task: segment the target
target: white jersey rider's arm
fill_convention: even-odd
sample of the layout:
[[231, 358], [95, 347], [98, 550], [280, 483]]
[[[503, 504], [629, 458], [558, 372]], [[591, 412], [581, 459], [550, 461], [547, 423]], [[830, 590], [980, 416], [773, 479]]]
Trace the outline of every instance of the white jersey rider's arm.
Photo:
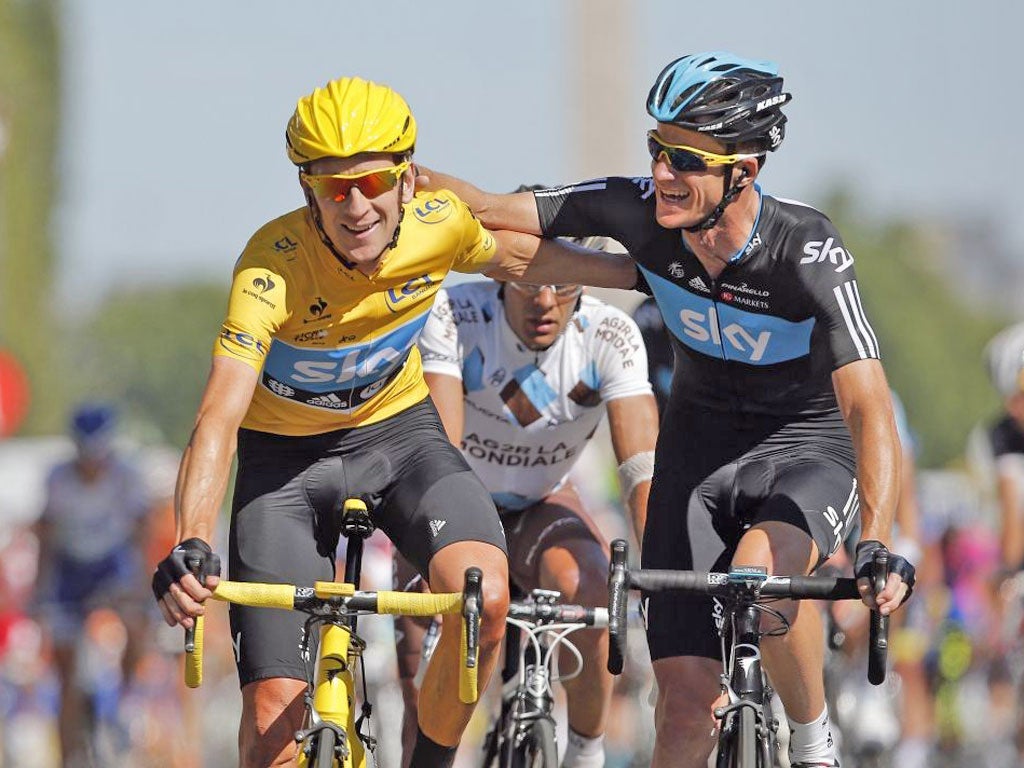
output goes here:
[[[832, 373], [833, 384], [842, 414], [851, 435], [856, 457], [856, 473], [862, 524], [861, 540], [878, 540], [887, 547], [891, 546], [892, 528], [898, 499], [901, 450], [890, 396], [883, 368], [877, 359], [862, 359], [844, 365]], [[892, 613], [900, 604], [907, 589], [898, 574], [892, 573], [886, 587], [876, 598], [884, 614]]]
[[487, 229], [510, 230], [537, 235], [541, 234], [538, 210], [533, 193], [529, 192], [502, 194], [486, 193], [465, 180], [417, 165], [416, 188], [431, 191], [447, 189], [453, 192], [470, 207], [474, 214]]
[[[658, 433], [658, 413], [655, 399], [651, 393], [613, 399], [607, 402], [607, 409], [612, 443], [617, 463], [621, 466], [630, 459], [652, 462]], [[626, 498], [634, 531], [638, 541], [642, 543], [647, 511], [647, 503], [652, 481], [648, 479], [636, 483]]]
[[635, 263], [627, 256], [588, 249], [560, 240], [542, 239], [533, 235], [503, 230], [493, 231], [498, 246], [496, 254], [484, 269], [484, 274], [495, 279], [519, 281], [541, 284], [573, 283], [598, 287], [630, 289], [636, 285], [638, 275]]
[[425, 372], [424, 378], [430, 391], [431, 397], [437, 409], [449, 440], [458, 448], [462, 441], [464, 422], [464, 398], [462, 380], [456, 377], [445, 374]]

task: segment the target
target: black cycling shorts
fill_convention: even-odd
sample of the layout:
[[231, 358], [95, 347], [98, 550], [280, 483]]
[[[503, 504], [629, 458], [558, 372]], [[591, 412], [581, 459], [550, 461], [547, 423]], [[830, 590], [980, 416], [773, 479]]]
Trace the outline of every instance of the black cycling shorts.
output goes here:
[[[727, 571], [742, 534], [752, 525], [768, 521], [783, 521], [803, 531], [817, 546], [820, 564], [838, 549], [859, 512], [852, 445], [841, 421], [831, 420], [823, 424], [780, 425], [769, 422], [739, 426], [722, 424], [707, 416], [668, 413], [661, 428], [642, 551], [642, 568]], [[722, 606], [711, 598], [665, 592], [650, 595], [647, 604], [647, 635], [652, 660], [678, 656], [721, 657], [717, 628], [722, 619]]]
[[[490, 495], [447, 438], [430, 398], [390, 418], [370, 425], [305, 437], [282, 436], [242, 429], [239, 433], [238, 469], [229, 536], [229, 579], [302, 585], [334, 580], [341, 507], [345, 499], [358, 496], [368, 501], [373, 521], [417, 569], [426, 574], [431, 557], [448, 544], [464, 541], [487, 542], [507, 552], [503, 531]], [[231, 631], [241, 686], [259, 679], [279, 677], [307, 679], [299, 648], [304, 613], [230, 606]]]

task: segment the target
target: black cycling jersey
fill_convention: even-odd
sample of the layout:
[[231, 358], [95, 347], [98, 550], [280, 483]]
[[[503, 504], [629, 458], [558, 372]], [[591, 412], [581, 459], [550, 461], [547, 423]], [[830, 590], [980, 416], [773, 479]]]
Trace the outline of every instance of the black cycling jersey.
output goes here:
[[1005, 415], [989, 429], [989, 437], [993, 453], [996, 458], [1009, 454], [1024, 454], [1024, 430], [1010, 415]]
[[838, 424], [838, 410], [830, 373], [855, 359], [880, 358], [878, 343], [861, 305], [852, 258], [828, 217], [811, 207], [761, 194], [760, 210], [747, 245], [714, 280], [683, 240], [681, 231], [663, 228], [656, 222], [653, 178], [608, 178], [535, 192], [542, 231], [547, 236], [605, 235], [622, 242], [640, 269], [639, 289], [654, 296], [672, 334], [676, 355], [670, 406], [707, 409], [732, 419], [765, 416], [787, 421], [819, 420]]
[[664, 320], [654, 298], [649, 296], [634, 311], [632, 316], [640, 331], [647, 352], [648, 364], [648, 377], [655, 395], [659, 416], [664, 414], [670, 393], [675, 356], [671, 334], [667, 331]]

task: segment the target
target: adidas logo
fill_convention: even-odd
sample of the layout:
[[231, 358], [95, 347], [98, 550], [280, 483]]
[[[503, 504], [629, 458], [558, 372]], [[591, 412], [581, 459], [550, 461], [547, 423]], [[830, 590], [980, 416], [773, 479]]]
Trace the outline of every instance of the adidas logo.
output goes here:
[[338, 409], [345, 407], [345, 403], [333, 393], [329, 393], [328, 395], [315, 397], [308, 400], [306, 404], [317, 406]]
[[688, 285], [694, 289], [708, 293], [710, 293], [710, 290], [706, 284], [700, 276], [696, 276], [689, 281]]
[[432, 534], [432, 536], [436, 538], [440, 531], [446, 524], [445, 520], [432, 519], [429, 524]]

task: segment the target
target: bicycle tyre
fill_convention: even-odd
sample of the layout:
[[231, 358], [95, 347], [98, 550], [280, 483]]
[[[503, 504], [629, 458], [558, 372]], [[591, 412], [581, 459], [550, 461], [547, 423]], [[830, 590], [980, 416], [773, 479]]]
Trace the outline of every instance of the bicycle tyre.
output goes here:
[[760, 750], [757, 736], [756, 721], [756, 714], [752, 708], [744, 707], [739, 711], [738, 726], [735, 743], [737, 748], [735, 756], [736, 760], [736, 768], [760, 768]]
[[515, 750], [512, 763], [514, 768], [558, 768], [557, 754], [554, 722], [545, 718], [541, 718], [536, 720], [530, 725], [523, 738]]
[[313, 762], [314, 768], [332, 768], [336, 765], [334, 756], [337, 733], [329, 728], [325, 728], [320, 731], [317, 744], [315, 758]]

